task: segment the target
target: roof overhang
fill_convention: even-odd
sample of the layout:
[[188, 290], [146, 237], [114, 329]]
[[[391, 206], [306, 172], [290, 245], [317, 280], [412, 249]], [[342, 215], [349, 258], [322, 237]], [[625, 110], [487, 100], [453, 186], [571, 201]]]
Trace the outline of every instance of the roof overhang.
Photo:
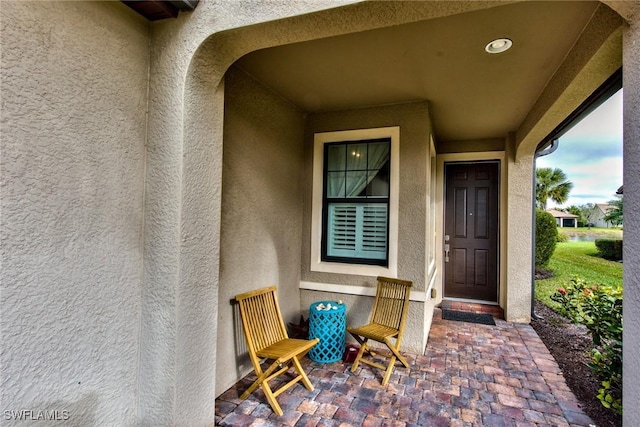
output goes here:
[[169, 1], [155, 0], [120, 0], [126, 5], [149, 20], [153, 21], [171, 18], [177, 18], [180, 11], [191, 11], [196, 8], [199, 0], [173, 0]]

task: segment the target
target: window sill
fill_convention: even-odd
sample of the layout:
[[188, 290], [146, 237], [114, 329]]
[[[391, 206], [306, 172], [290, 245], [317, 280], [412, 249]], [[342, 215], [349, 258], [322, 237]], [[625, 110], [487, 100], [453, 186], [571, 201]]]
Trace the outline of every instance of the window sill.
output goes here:
[[[376, 293], [376, 287], [355, 286], [349, 285], [332, 284], [301, 281], [299, 285], [299, 289], [304, 290], [308, 290], [321, 292], [336, 293], [348, 295], [368, 296], [375, 297]], [[427, 301], [426, 294], [424, 291], [419, 291], [411, 289], [410, 300], [423, 303]]]
[[373, 265], [353, 264], [330, 262], [311, 262], [311, 271], [318, 272], [354, 275], [375, 277], [380, 276], [395, 277], [397, 273], [397, 265], [391, 265], [387, 267]]

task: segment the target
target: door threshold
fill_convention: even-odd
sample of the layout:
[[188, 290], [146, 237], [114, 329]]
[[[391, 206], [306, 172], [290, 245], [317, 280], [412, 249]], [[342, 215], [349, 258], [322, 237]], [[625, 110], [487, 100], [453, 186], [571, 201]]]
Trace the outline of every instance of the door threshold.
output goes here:
[[499, 303], [490, 301], [475, 299], [460, 298], [450, 297], [445, 297], [447, 296], [443, 297], [443, 301], [469, 303], [473, 304], [492, 305], [496, 306], [500, 304]]
[[504, 319], [504, 313], [502, 308], [495, 302], [491, 302], [476, 300], [452, 298], [446, 298], [441, 302], [440, 307], [443, 309], [454, 310], [475, 313], [490, 313], [494, 317], [501, 319]]

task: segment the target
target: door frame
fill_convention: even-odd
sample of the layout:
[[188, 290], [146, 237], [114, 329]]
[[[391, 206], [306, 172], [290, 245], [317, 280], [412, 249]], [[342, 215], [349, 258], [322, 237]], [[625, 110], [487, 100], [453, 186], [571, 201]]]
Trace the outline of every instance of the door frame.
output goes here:
[[[446, 185], [445, 176], [445, 163], [471, 163], [493, 161], [498, 162], [499, 174], [498, 184], [499, 204], [498, 221], [499, 227], [498, 234], [498, 269], [497, 298], [499, 306], [505, 307], [507, 294], [506, 289], [506, 264], [506, 208], [506, 184], [505, 155], [504, 151], [492, 151], [488, 152], [464, 153], [454, 153], [438, 154], [436, 160], [437, 166], [436, 201], [437, 205], [436, 230], [436, 245], [437, 263], [440, 267], [438, 280], [441, 298], [444, 299], [444, 273], [445, 269], [444, 260], [444, 243], [445, 225], [444, 221], [445, 215], [445, 189]], [[488, 304], [492, 303], [479, 300], [468, 300], [462, 299], [462, 301], [478, 302]]]

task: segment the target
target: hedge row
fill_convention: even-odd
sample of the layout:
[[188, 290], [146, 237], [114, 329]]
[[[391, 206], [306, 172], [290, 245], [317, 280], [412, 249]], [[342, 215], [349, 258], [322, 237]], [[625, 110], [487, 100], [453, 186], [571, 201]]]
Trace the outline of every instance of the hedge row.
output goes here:
[[536, 209], [535, 251], [535, 263], [536, 267], [543, 267], [547, 265], [556, 247], [558, 239], [558, 234], [556, 222], [553, 216], [549, 213], [540, 209]]
[[605, 239], [596, 239], [595, 244], [598, 251], [599, 256], [606, 259], [613, 260], [623, 260], [623, 240]]

